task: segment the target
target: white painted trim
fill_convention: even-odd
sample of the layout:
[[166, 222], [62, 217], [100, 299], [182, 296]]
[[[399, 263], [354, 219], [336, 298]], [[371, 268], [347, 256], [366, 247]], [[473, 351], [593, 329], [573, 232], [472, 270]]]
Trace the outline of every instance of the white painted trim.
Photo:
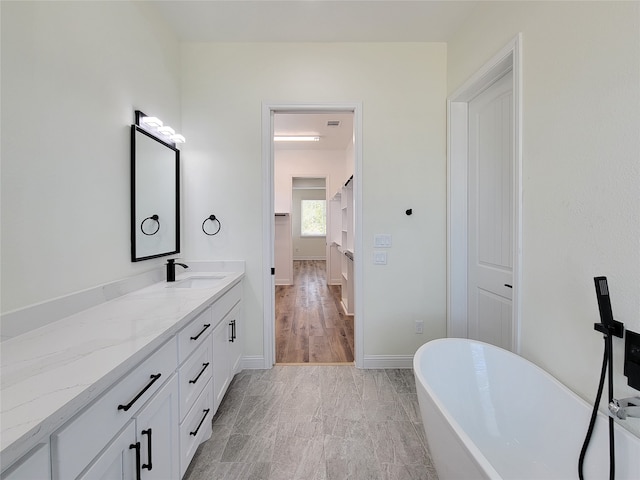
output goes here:
[[513, 339], [514, 352], [520, 353], [520, 324], [522, 316], [522, 301], [521, 296], [522, 278], [522, 75], [522, 35], [519, 34], [495, 55], [479, 70], [447, 99], [448, 120], [447, 125], [447, 237], [447, 335], [451, 337], [467, 337], [467, 175], [468, 153], [467, 145], [468, 131], [468, 102], [511, 69], [513, 73], [514, 123], [514, 198], [516, 205], [514, 212], [514, 227], [513, 314], [514, 318]]
[[263, 183], [263, 272], [263, 368], [271, 368], [275, 363], [275, 275], [271, 275], [271, 269], [275, 267], [275, 253], [274, 249], [275, 241], [274, 174], [274, 168], [273, 159], [274, 155], [273, 136], [273, 110], [269, 105], [263, 104], [262, 109], [262, 159]]
[[363, 185], [362, 181], [363, 163], [363, 146], [362, 141], [363, 137], [362, 124], [362, 103], [354, 104], [354, 154], [355, 158], [354, 179], [354, 210], [355, 214], [354, 257], [354, 333], [355, 337], [354, 344], [354, 361], [356, 368], [364, 368], [364, 353], [365, 349], [364, 328], [363, 275], [364, 261], [362, 256], [363, 252]]
[[241, 365], [241, 370], [250, 369], [265, 369], [265, 361], [263, 356], [256, 355], [254, 356], [243, 356], [241, 360], [240, 367]]
[[367, 355], [364, 359], [364, 369], [408, 369], [413, 368], [413, 356], [409, 355]]
[[363, 251], [362, 236], [362, 103], [310, 104], [301, 103], [285, 104], [264, 102], [262, 106], [262, 149], [263, 183], [263, 295], [264, 302], [263, 323], [263, 368], [271, 368], [275, 363], [275, 345], [274, 284], [270, 271], [274, 263], [274, 194], [273, 161], [274, 157], [273, 146], [273, 123], [272, 118], [274, 113], [354, 112], [354, 154], [355, 158], [354, 193], [355, 227], [354, 249], [356, 253], [354, 264], [354, 309], [355, 313], [354, 328], [355, 367], [364, 369], [364, 321], [362, 300], [363, 284], [363, 262], [356, 256]]
[[295, 261], [307, 260], [311, 260], [326, 261], [328, 257], [324, 256], [294, 256], [293, 259]]

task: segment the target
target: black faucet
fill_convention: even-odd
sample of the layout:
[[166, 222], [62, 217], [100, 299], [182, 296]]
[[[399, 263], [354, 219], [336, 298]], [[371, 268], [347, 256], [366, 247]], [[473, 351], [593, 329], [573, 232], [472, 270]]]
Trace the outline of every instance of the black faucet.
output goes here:
[[174, 282], [175, 280], [175, 265], [179, 265], [185, 268], [185, 269], [188, 268], [188, 265], [180, 263], [175, 263], [175, 259], [168, 259], [167, 268], [167, 282]]

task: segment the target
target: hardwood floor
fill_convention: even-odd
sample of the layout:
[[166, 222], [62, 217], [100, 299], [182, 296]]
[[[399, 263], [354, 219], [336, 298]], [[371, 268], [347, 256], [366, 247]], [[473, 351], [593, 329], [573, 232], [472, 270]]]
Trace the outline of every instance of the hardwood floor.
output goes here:
[[276, 335], [276, 363], [339, 363], [354, 362], [354, 339], [353, 316], [344, 315], [340, 302], [341, 286], [326, 286], [326, 262], [313, 260], [294, 261], [294, 285], [276, 286], [275, 301]]

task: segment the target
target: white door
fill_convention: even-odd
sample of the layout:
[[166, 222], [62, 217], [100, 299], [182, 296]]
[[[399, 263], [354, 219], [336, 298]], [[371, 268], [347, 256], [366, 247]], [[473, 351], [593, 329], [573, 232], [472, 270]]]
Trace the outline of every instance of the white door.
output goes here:
[[468, 236], [468, 333], [470, 338], [493, 344], [513, 351], [513, 317], [512, 296], [513, 274], [514, 205], [513, 98], [512, 73], [508, 72], [469, 102]]

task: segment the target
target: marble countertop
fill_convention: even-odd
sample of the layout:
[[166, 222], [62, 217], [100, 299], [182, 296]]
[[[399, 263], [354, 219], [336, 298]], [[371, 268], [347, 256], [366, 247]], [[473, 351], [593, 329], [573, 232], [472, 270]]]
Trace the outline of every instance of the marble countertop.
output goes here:
[[243, 272], [194, 272], [175, 275], [177, 282], [186, 278], [218, 275], [226, 277], [215, 286], [207, 288], [172, 288], [164, 281], [106, 302], [0, 343], [0, 461], [3, 467], [12, 463], [34, 446], [45, 439], [87, 404], [99, 396], [124, 374], [160, 346], [243, 278]]

